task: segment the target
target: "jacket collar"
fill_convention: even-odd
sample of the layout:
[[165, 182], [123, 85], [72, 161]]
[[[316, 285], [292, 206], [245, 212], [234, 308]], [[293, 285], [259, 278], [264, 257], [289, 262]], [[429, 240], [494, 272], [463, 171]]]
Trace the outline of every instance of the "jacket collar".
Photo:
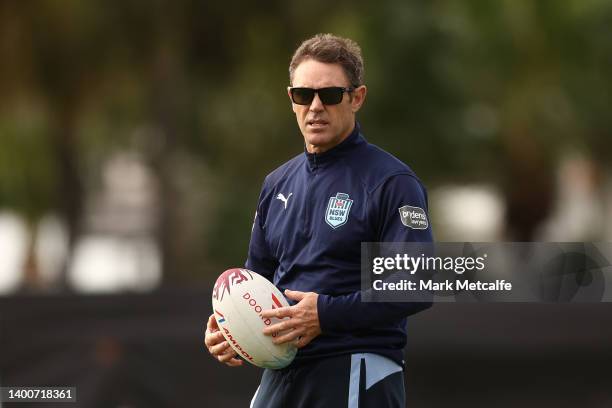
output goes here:
[[360, 134], [360, 126], [358, 122], [355, 122], [355, 125], [351, 133], [347, 138], [337, 145], [322, 153], [309, 153], [304, 147], [305, 154], [307, 158], [310, 169], [314, 169], [332, 161], [345, 154], [353, 150], [360, 145], [366, 142], [364, 137]]

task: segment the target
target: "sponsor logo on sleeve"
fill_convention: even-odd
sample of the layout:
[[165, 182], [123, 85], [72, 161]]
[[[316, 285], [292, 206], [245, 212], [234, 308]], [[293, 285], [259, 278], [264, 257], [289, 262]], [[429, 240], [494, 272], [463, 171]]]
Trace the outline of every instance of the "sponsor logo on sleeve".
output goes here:
[[428, 228], [428, 221], [426, 213], [423, 209], [419, 207], [415, 207], [407, 205], [399, 208], [400, 218], [403, 225], [410, 228], [423, 230]]

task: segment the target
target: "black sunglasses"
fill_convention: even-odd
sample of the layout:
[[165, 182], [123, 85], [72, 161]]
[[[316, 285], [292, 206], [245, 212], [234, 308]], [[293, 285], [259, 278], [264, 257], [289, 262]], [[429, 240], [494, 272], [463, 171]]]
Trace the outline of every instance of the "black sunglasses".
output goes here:
[[322, 103], [326, 105], [333, 105], [338, 104], [342, 101], [344, 92], [352, 92], [356, 88], [348, 87], [350, 88], [338, 87], [329, 87], [316, 89], [300, 87], [290, 87], [291, 100], [296, 104], [303, 105], [310, 105], [314, 99], [315, 93], [317, 93]]

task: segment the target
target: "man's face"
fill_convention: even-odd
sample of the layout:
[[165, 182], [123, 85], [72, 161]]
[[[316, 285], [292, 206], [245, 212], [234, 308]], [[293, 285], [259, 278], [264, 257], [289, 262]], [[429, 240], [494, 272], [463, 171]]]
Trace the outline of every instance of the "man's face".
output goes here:
[[[324, 105], [316, 93], [311, 105], [301, 105], [292, 103], [293, 110], [296, 115], [297, 122], [305, 140], [307, 151], [311, 153], [321, 153], [335, 146], [344, 140], [352, 131], [355, 120], [355, 114], [360, 108], [365, 98], [366, 92], [366, 86], [360, 86], [350, 94], [345, 93], [341, 102], [335, 105]], [[339, 64], [325, 63], [311, 59], [307, 59], [298, 65], [294, 72], [292, 86], [318, 89], [328, 87], [343, 87], [347, 88], [351, 86], [345, 73]]]

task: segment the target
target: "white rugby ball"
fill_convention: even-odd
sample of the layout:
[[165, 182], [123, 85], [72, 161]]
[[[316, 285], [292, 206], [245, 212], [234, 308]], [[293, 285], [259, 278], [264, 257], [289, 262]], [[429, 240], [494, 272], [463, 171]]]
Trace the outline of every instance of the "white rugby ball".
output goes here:
[[265, 310], [289, 305], [283, 294], [269, 281], [261, 275], [247, 269], [233, 268], [221, 273], [214, 286], [212, 297], [213, 312], [219, 327], [223, 335], [233, 349], [245, 360], [257, 366], [265, 368], [278, 369], [285, 367], [292, 362], [297, 352], [297, 348], [292, 343], [274, 344], [271, 336], [267, 336], [262, 333], [262, 329], [283, 320], [275, 318], [268, 319], [261, 317], [260, 313]]

